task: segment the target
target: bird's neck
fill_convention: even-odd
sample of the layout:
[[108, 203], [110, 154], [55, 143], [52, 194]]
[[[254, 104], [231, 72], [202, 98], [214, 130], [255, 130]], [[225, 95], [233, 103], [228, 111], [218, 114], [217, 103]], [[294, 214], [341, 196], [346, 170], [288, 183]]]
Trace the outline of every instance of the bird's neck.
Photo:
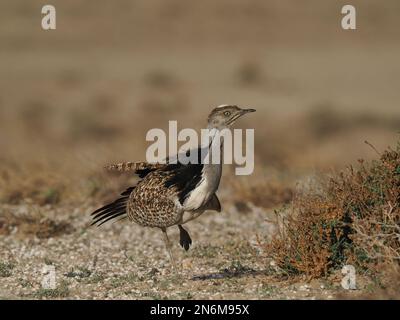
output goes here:
[[223, 150], [223, 146], [224, 142], [223, 135], [221, 135], [221, 130], [217, 129], [218, 128], [209, 127], [208, 130], [208, 138], [203, 146], [207, 151], [208, 157], [208, 164], [217, 164], [222, 165]]

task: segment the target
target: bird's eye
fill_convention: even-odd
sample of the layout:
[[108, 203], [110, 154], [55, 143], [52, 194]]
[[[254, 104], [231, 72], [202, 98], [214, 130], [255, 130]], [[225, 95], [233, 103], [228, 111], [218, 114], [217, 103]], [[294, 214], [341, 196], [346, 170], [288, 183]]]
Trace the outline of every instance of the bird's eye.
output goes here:
[[225, 111], [224, 114], [226, 116], [230, 116], [231, 114], [231, 112], [229, 111]]

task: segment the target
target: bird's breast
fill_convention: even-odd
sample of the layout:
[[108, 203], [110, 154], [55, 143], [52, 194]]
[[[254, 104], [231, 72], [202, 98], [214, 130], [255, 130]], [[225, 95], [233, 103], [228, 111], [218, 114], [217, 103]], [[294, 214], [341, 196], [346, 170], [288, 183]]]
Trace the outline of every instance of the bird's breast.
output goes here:
[[210, 200], [212, 196], [217, 190], [219, 185], [221, 174], [221, 165], [205, 165], [202, 174], [202, 178], [199, 183], [190, 193], [184, 202], [183, 205], [184, 210], [187, 211], [197, 210], [204, 205]]

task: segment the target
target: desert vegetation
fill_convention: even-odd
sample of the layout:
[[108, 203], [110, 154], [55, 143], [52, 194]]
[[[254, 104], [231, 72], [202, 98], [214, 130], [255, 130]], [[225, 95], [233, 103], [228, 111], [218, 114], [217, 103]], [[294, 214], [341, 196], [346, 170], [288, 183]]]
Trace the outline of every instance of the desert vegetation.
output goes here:
[[398, 288], [398, 277], [392, 277], [399, 272], [399, 231], [400, 169], [400, 143], [396, 148], [383, 151], [378, 160], [367, 163], [361, 160], [356, 168], [352, 166], [330, 177], [326, 177], [324, 181], [312, 186], [311, 191], [298, 193], [288, 209], [276, 211], [278, 231], [272, 240], [265, 245], [267, 256], [272, 257], [280, 271], [288, 275], [296, 275], [303, 274], [312, 278], [326, 276], [345, 265], [350, 264], [356, 265], [360, 273], [369, 277], [383, 288]]

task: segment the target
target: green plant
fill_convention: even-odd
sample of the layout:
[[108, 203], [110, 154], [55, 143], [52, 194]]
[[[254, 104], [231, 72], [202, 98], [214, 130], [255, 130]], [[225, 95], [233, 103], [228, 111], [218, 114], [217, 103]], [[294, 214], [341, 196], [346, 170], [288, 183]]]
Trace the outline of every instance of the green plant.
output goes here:
[[0, 262], [0, 277], [10, 277], [12, 275], [12, 271], [14, 267], [14, 264], [6, 262]]
[[62, 281], [58, 287], [54, 289], [47, 289], [41, 288], [35, 292], [34, 297], [38, 299], [48, 298], [52, 299], [53, 298], [64, 298], [68, 296], [70, 292], [66, 282]]

